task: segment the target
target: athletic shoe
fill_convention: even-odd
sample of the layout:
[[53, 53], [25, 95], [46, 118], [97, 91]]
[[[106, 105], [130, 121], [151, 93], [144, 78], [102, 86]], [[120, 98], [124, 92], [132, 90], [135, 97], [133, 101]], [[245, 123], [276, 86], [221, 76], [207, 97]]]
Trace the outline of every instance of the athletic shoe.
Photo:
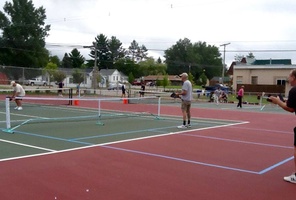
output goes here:
[[177, 128], [182, 129], [186, 129], [188, 127], [184, 125], [180, 125], [182, 126], [178, 126]]
[[191, 125], [189, 124], [185, 127], [190, 128], [191, 128]]
[[18, 107], [17, 110], [23, 110], [23, 108], [22, 107]]
[[17, 110], [18, 108], [18, 106], [13, 109]]
[[295, 183], [296, 185], [296, 177], [295, 173], [289, 176], [285, 177], [284, 176], [284, 180], [288, 182]]

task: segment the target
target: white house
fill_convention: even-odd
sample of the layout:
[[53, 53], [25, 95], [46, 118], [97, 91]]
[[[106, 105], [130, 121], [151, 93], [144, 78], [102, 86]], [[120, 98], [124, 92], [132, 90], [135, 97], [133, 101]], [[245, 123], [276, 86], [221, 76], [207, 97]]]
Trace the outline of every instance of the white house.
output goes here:
[[[104, 88], [108, 86], [108, 84], [112, 84], [123, 83], [127, 82], [127, 76], [120, 72], [116, 69], [101, 69], [99, 72], [100, 80], [101, 80], [98, 84], [99, 88]], [[61, 68], [63, 69], [58, 69], [62, 71], [66, 74], [66, 77], [63, 82], [64, 83], [64, 87], [74, 87], [74, 89], [77, 85], [77, 83], [74, 83], [72, 73], [73, 75], [73, 69]], [[92, 88], [93, 69], [86, 69], [83, 71], [84, 77], [84, 82], [82, 82], [80, 86], [84, 88]]]
[[123, 83], [127, 82], [127, 76], [120, 72], [116, 69], [101, 69], [99, 72], [100, 75], [102, 79], [101, 83], [103, 88], [107, 86], [107, 84], [112, 84]]

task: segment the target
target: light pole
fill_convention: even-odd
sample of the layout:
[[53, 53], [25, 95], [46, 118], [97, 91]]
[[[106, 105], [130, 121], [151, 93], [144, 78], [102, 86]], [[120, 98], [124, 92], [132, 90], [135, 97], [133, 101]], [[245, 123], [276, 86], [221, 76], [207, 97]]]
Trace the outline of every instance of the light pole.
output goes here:
[[225, 52], [226, 46], [230, 44], [231, 43], [226, 43], [219, 46], [224, 46], [224, 50], [223, 61], [222, 76], [222, 84], [224, 84], [224, 73], [226, 72], [224, 72], [226, 64], [225, 63]]
[[191, 64], [189, 64], [189, 73], [188, 74], [192, 73], [191, 72]]

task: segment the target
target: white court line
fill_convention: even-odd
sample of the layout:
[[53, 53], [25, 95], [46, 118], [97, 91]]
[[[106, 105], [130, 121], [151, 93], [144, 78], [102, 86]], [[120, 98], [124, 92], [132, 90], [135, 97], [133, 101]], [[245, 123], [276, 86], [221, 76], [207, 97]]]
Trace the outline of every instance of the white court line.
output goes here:
[[16, 145], [23, 146], [31, 148], [43, 150], [45, 151], [56, 152], [56, 150], [45, 148], [32, 145], [30, 145], [22, 143], [10, 141], [6, 140], [0, 139], [0, 142], [3, 142], [12, 144]]

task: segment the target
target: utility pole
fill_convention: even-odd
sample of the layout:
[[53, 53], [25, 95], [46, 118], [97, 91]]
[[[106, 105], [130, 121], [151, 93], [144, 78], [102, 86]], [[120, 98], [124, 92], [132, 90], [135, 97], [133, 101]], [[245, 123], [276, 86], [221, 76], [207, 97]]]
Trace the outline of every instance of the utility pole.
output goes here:
[[224, 50], [223, 61], [222, 76], [222, 85], [224, 82], [224, 75], [225, 71], [224, 73], [226, 65], [225, 62], [225, 52], [226, 46], [230, 44], [231, 43], [226, 43], [219, 46], [224, 46]]
[[189, 71], [188, 76], [191, 72], [191, 62], [189, 65]]
[[83, 46], [83, 48], [94, 48], [95, 53], [95, 57], [93, 70], [92, 83], [92, 87], [94, 90], [94, 94], [96, 94], [97, 85], [97, 81], [99, 73], [99, 71], [97, 65], [97, 42], [93, 42], [93, 45], [91, 46]]
[[93, 43], [95, 52], [95, 58], [93, 72], [93, 82], [92, 80], [94, 90], [94, 94], [96, 94], [97, 84], [98, 75], [99, 71], [97, 65], [97, 42], [95, 42]]

